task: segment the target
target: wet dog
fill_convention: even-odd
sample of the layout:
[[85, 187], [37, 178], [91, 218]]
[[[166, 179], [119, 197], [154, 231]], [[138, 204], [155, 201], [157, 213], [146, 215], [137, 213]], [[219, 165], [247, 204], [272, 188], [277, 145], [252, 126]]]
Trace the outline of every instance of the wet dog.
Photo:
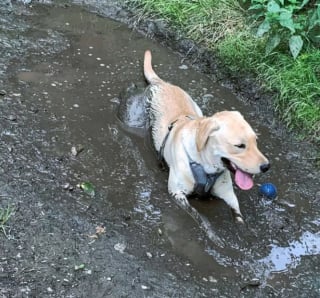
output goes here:
[[162, 80], [153, 70], [151, 60], [151, 52], [147, 50], [144, 57], [144, 76], [149, 83], [151, 128], [153, 141], [155, 148], [168, 165], [169, 169], [168, 190], [180, 206], [187, 211], [208, 231], [209, 225], [206, 219], [197, 212], [190, 204], [187, 197], [195, 193], [200, 196], [208, 194], [222, 199], [231, 207], [236, 221], [243, 222], [238, 201], [233, 188], [232, 176], [234, 176], [235, 183], [240, 189], [249, 190], [253, 185], [252, 175], [267, 171], [270, 165], [268, 160], [259, 150], [257, 146], [257, 135], [239, 112], [235, 111], [225, 111], [219, 112], [209, 117], [204, 117], [199, 107], [185, 91], [180, 88]]

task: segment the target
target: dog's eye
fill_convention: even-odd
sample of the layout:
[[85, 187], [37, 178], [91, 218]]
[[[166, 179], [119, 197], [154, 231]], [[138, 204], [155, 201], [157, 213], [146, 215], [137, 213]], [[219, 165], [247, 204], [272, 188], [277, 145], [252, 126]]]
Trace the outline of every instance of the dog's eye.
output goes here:
[[246, 145], [242, 143], [243, 144], [239, 144], [235, 145], [237, 148], [244, 149], [246, 148]]

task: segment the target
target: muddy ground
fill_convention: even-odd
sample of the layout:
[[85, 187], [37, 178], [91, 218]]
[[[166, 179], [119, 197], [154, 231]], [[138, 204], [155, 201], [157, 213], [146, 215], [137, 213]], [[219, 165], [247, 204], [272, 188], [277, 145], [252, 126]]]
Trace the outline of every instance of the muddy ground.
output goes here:
[[[312, 163], [316, 148], [305, 142], [298, 141], [283, 128], [273, 113], [267, 97], [257, 93], [246, 79], [222, 79], [213, 63], [201, 49], [187, 56], [189, 42], [164, 33], [166, 27], [160, 22], [143, 21], [139, 30], [157, 38], [151, 39], [127, 27], [135, 22], [134, 15], [120, 8], [116, 1], [73, 1], [79, 5], [64, 1], [45, 1], [47, 5], [6, 1], [1, 1], [0, 62], [0, 151], [0, 208], [10, 207], [13, 213], [0, 234], [0, 297], [320, 297], [320, 210], [319, 172]], [[256, 186], [248, 192], [237, 190], [246, 225], [240, 227], [234, 223], [229, 209], [218, 199], [207, 201], [192, 200], [192, 204], [205, 215], [214, 227], [222, 245], [209, 241], [192, 219], [174, 204], [167, 193], [167, 173], [159, 168], [148, 135], [128, 129], [116, 116], [119, 103], [119, 94], [132, 83], [143, 84], [142, 67], [143, 51], [148, 48], [153, 51], [155, 67], [160, 76], [182, 87], [189, 92], [207, 114], [224, 109], [239, 109], [258, 132], [260, 148], [272, 161], [272, 170], [263, 176], [256, 177]], [[261, 197], [258, 192], [258, 185], [267, 181], [274, 183], [278, 189], [278, 197], [273, 200]], [[85, 182], [94, 188], [80, 189], [80, 185]]]

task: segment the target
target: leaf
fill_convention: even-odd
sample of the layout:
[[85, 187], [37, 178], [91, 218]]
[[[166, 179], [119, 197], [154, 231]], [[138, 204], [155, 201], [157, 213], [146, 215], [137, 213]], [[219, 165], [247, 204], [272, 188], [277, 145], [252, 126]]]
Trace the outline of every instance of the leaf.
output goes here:
[[282, 11], [279, 17], [279, 22], [283, 27], [287, 28], [293, 33], [295, 32], [294, 23], [292, 17], [292, 13], [288, 11]]
[[94, 186], [89, 182], [84, 182], [80, 184], [80, 188], [83, 190], [85, 190], [83, 191], [91, 196], [94, 196], [95, 194]]
[[265, 33], [269, 31], [271, 27], [269, 22], [268, 20], [264, 20], [259, 26], [256, 34], [257, 37], [262, 37]]
[[278, 13], [280, 11], [280, 7], [278, 3], [274, 1], [270, 1], [267, 5], [267, 11], [271, 13]]
[[85, 268], [85, 264], [81, 264], [79, 265], [75, 265], [74, 269], [75, 271], [82, 270]]
[[279, 44], [281, 40], [280, 36], [281, 35], [277, 34], [275, 35], [274, 35], [270, 38], [268, 40], [266, 46], [266, 54], [270, 54]]
[[312, 12], [311, 10], [309, 13], [309, 30], [314, 28], [315, 26], [319, 25], [320, 21], [320, 4], [317, 9], [316, 9]]
[[261, 4], [254, 4], [256, 5], [252, 5], [247, 9], [250, 10], [257, 10], [262, 9], [265, 7]]
[[299, 8], [300, 9], [301, 9], [307, 4], [309, 4], [307, 3], [311, 0], [304, 0]]
[[303, 46], [303, 41], [300, 35], [293, 35], [289, 40], [289, 45], [290, 51], [295, 60], [297, 56], [298, 56]]

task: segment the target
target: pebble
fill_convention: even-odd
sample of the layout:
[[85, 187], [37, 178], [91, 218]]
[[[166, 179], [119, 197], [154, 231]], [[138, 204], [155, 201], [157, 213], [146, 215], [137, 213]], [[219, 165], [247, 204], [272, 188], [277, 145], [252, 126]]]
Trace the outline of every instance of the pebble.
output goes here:
[[73, 191], [74, 189], [74, 188], [70, 183], [66, 183], [62, 186], [64, 190], [66, 190]]
[[124, 253], [125, 248], [126, 250], [126, 245], [123, 243], [118, 243], [114, 245], [114, 249], [120, 252], [120, 253]]
[[180, 66], [179, 65], [179, 69], [184, 70], [188, 69], [188, 66], [184, 64]]
[[4, 118], [11, 121], [16, 121], [17, 119], [18, 118], [14, 115], [10, 115]]
[[69, 190], [70, 184], [71, 183], [66, 183], [63, 185], [63, 189], [67, 190], [68, 188]]
[[8, 93], [4, 90], [0, 90], [0, 95], [2, 96], [4, 96]]
[[77, 145], [79, 146], [73, 146], [71, 149], [71, 154], [74, 156], [76, 156], [81, 153], [84, 149], [85, 148], [81, 145]]
[[320, 191], [317, 191], [315, 195], [315, 200], [314, 201], [318, 203], [320, 203]]
[[219, 281], [212, 276], [209, 276], [209, 281], [212, 283], [216, 283]]
[[150, 259], [153, 257], [151, 253], [150, 252], [146, 252], [147, 257]]
[[47, 290], [48, 293], [52, 293], [53, 291], [54, 290], [50, 287], [48, 287]]

